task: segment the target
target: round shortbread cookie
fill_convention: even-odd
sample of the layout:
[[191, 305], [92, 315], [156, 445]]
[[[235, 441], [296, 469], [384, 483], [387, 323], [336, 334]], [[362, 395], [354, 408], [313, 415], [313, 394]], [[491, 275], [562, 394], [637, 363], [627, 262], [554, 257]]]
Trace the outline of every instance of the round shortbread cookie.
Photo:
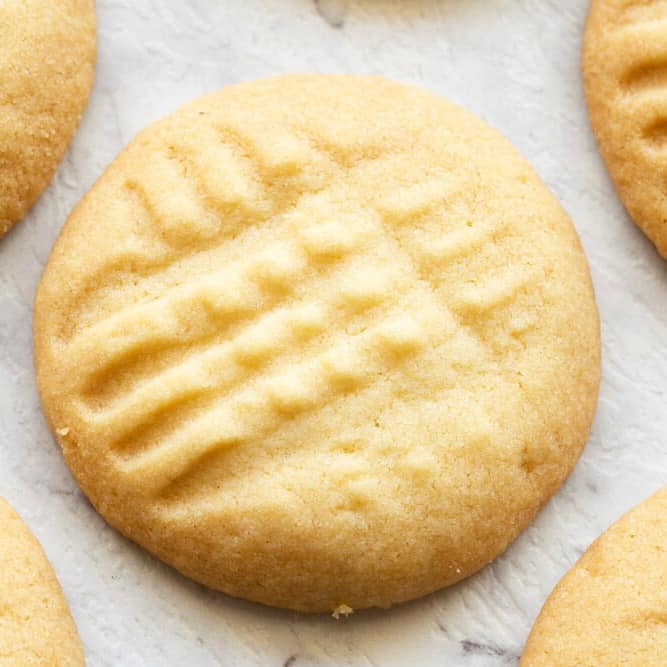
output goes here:
[[96, 24], [93, 0], [3, 0], [0, 4], [0, 237], [24, 216], [48, 184], [65, 153], [85, 107], [93, 81], [96, 39]]
[[598, 538], [556, 587], [545, 604], [530, 635], [520, 667], [663, 667], [667, 662], [667, 515], [667, 487], [633, 509]]
[[585, 90], [591, 123], [603, 157], [622, 200], [633, 219], [654, 244], [662, 256], [667, 257], [667, 3], [642, 0], [592, 0], [585, 33], [582, 52], [582, 67]]
[[585, 443], [593, 415], [599, 380], [599, 323], [586, 260], [569, 219], [526, 162], [495, 131], [451, 103], [417, 89], [371, 77], [303, 75], [237, 85], [198, 100], [145, 130], [121, 153], [70, 217], [51, 255], [36, 298], [34, 331], [37, 374], [44, 410], [76, 478], [101, 514], [116, 528], [191, 578], [238, 597], [308, 611], [384, 606], [424, 594], [469, 576], [504, 550], [567, 476]]
[[66, 667], [84, 666], [85, 661], [75, 625], [57, 579], [40, 545], [17, 514], [4, 500], [0, 498], [0, 664], [4, 667], [27, 667], [31, 666]]

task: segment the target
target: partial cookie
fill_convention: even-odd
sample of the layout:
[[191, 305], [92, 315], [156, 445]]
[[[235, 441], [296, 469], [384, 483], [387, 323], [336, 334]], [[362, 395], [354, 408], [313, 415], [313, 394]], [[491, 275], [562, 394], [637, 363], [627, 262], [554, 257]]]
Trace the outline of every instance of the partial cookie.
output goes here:
[[662, 256], [667, 258], [667, 3], [642, 0], [592, 0], [583, 44], [582, 66], [586, 96], [591, 121], [601, 152], [626, 208], [636, 223], [653, 242]]
[[70, 667], [83, 666], [85, 662], [78, 634], [62, 591], [54, 573], [40, 545], [20, 518], [8, 504], [0, 498], [0, 664], [4, 667], [27, 667], [31, 666], [58, 667]]
[[0, 3], [0, 237], [24, 216], [48, 184], [65, 153], [86, 105], [93, 81], [96, 41], [96, 26], [93, 0], [10, 0]]
[[521, 663], [521, 667], [661, 667], [667, 664], [667, 507], [667, 487], [632, 510], [597, 539], [556, 587], [544, 606], [528, 640]]
[[70, 217], [54, 249], [37, 293], [34, 330], [37, 373], [44, 409], [74, 475], [99, 511], [112, 525], [191, 578], [228, 593], [272, 605], [315, 611], [388, 605], [428, 593], [472, 574], [503, 551], [565, 479], [586, 441], [600, 381], [598, 317], [586, 261], [571, 222], [531, 168], [500, 135], [463, 110], [427, 92], [377, 78], [311, 75], [277, 78], [235, 86], [196, 101], [141, 133], [118, 157]]

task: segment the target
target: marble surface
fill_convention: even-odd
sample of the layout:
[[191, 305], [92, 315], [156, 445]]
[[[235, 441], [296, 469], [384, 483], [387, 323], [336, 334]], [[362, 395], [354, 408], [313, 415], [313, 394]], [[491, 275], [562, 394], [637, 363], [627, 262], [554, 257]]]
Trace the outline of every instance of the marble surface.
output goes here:
[[[434, 666], [497, 667], [516, 664], [532, 622], [553, 585], [597, 535], [618, 516], [667, 480], [665, 387], [667, 383], [667, 266], [628, 220], [604, 170], [588, 126], [578, 70], [578, 53], [586, 8], [582, 0], [144, 0], [99, 0], [99, 58], [96, 86], [83, 124], [51, 187], [25, 221], [0, 242], [0, 492], [17, 507], [42, 542], [59, 575], [85, 643], [89, 666], [163, 666]], [[194, 96], [234, 82], [277, 73], [312, 70], [328, 72], [373, 72], [421, 85], [461, 103], [506, 134], [530, 160], [570, 212], [590, 258], [603, 323], [604, 369], [599, 410], [590, 442], [570, 479], [527, 531], [495, 563], [461, 585], [389, 611], [359, 613], [342, 622], [267, 609], [210, 592], [183, 579], [108, 528], [76, 488], [42, 419], [34, 383], [31, 352], [31, 307], [34, 290], [52, 244], [69, 211], [113, 157], [140, 128]]]

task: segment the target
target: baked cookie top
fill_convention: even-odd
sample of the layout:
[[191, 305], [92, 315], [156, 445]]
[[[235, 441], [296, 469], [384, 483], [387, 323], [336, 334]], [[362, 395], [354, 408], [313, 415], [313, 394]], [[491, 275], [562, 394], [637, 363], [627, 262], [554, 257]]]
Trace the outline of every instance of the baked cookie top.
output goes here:
[[520, 667], [610, 667], [620, 665], [638, 667], [661, 667], [667, 664], [667, 503], [667, 486], [632, 510], [597, 539], [556, 587], [544, 606], [529, 638]]
[[667, 3], [642, 0], [592, 0], [582, 49], [582, 66], [584, 85], [591, 123], [603, 157], [623, 202], [636, 223], [652, 241], [662, 256], [667, 256]]
[[500, 135], [459, 107], [418, 89], [372, 77], [302, 75], [245, 83], [197, 100], [142, 132], [117, 158], [69, 218], [48, 262], [36, 299], [34, 329], [37, 374], [44, 410], [72, 471], [95, 506], [112, 525], [190, 577], [228, 593], [264, 603], [310, 611], [387, 605], [419, 596], [468, 576], [502, 552], [567, 476], [586, 441], [595, 406], [599, 380], [599, 324], [587, 263], [570, 220], [530, 167]]
[[66, 601], [55, 575], [40, 545], [20, 518], [6, 502], [0, 498], [0, 661], [3, 667], [57, 666], [62, 667], [79, 667], [85, 664], [80, 641]]
[[0, 237], [22, 218], [47, 186], [66, 151], [86, 104], [93, 81], [96, 41], [96, 26], [93, 0], [4, 0], [0, 5]]

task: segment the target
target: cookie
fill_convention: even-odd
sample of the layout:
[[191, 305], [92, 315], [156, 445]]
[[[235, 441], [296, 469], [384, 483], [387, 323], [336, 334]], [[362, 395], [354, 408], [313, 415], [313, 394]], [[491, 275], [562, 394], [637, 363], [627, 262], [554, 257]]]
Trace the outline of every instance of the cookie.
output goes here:
[[619, 665], [642, 667], [660, 667], [667, 664], [667, 523], [667, 487], [633, 509], [597, 539], [556, 587], [544, 606], [530, 635], [520, 667], [610, 667]]
[[0, 660], [3, 667], [53, 666], [64, 667], [85, 666], [81, 644], [65, 598], [54, 573], [40, 545], [20, 518], [6, 502], [0, 498]]
[[641, 0], [592, 0], [582, 49], [582, 66], [584, 85], [591, 123], [603, 157], [621, 198], [632, 218], [654, 244], [661, 255], [667, 259], [667, 169], [664, 164], [667, 153], [667, 106], [664, 99], [667, 86], [667, 9], [666, 3]]
[[34, 332], [37, 375], [45, 414], [81, 487], [110, 524], [189, 577], [235, 596], [296, 610], [325, 611], [389, 605], [428, 593], [472, 574], [504, 550], [567, 476], [585, 443], [593, 415], [599, 380], [599, 322], [586, 260], [569, 219], [526, 162], [495, 131], [453, 104], [418, 89], [371, 77], [303, 75], [245, 83], [195, 101], [144, 131], [122, 152], [72, 214], [52, 252], [36, 297]]
[[49, 183], [66, 151], [86, 105], [93, 81], [96, 41], [96, 26], [93, 0], [11, 0], [0, 4], [0, 237], [21, 220]]

